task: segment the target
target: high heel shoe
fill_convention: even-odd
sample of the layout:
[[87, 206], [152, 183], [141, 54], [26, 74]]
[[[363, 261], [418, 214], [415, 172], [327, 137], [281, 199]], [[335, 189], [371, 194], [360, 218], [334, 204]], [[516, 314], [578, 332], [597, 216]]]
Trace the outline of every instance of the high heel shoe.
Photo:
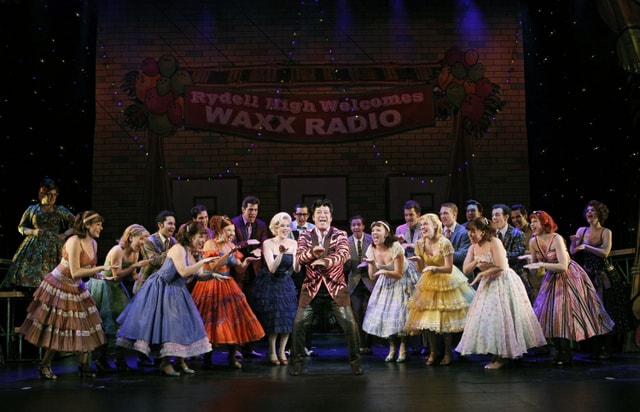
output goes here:
[[395, 357], [395, 354], [396, 350], [394, 345], [390, 345], [389, 350], [389, 352], [386, 358], [385, 357], [385, 362], [393, 362]]
[[407, 356], [406, 343], [402, 339], [399, 346], [399, 354], [397, 359], [396, 360], [397, 363], [404, 363], [406, 360]]
[[189, 368], [187, 364], [183, 361], [184, 362], [180, 362], [177, 366], [178, 370], [183, 373], [192, 375], [196, 373], [194, 369]]
[[239, 369], [243, 368], [242, 367], [242, 364], [235, 359], [235, 357], [232, 359], [228, 359], [228, 364], [230, 368]]
[[56, 380], [57, 376], [52, 372], [50, 365], [44, 365], [40, 364], [39, 367], [39, 375], [41, 379], [52, 380]]
[[90, 377], [92, 378], [96, 376], [96, 373], [90, 367], [88, 363], [79, 363], [77, 368], [78, 372], [78, 376], [83, 377]]
[[439, 364], [439, 365], [443, 366], [447, 366], [451, 364], [452, 360], [451, 354], [445, 354]]
[[285, 353], [281, 353], [279, 356], [280, 364], [285, 366], [288, 365], [288, 361], [287, 357]]
[[124, 358], [116, 358], [114, 362], [116, 367], [116, 371], [119, 372], [130, 372], [135, 370], [136, 369], [129, 366]]
[[112, 373], [116, 371], [117, 369], [112, 367], [107, 361], [97, 359], [94, 362], [96, 370], [99, 373]]
[[161, 367], [161, 371], [164, 376], [175, 377], [180, 376], [180, 373], [175, 370], [171, 364], [168, 364]]
[[495, 357], [495, 360], [488, 364], [483, 367], [487, 370], [497, 370], [506, 367], [508, 360], [507, 358]]
[[428, 366], [432, 366], [435, 362], [436, 358], [436, 353], [432, 352], [431, 352], [426, 362], [427, 367]]
[[269, 354], [269, 360], [270, 364], [274, 365], [275, 366], [280, 366], [281, 362], [278, 359], [276, 355], [277, 354]]

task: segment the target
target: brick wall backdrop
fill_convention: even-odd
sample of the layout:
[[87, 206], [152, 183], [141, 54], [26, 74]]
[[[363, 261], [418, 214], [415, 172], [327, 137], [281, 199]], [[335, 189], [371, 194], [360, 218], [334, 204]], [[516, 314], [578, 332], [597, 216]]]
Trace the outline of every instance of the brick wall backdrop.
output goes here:
[[[477, 50], [487, 78], [500, 86], [502, 98], [507, 102], [487, 135], [467, 148], [469, 165], [451, 164], [452, 120], [438, 121], [434, 126], [382, 138], [330, 145], [281, 143], [181, 128], [171, 136], [163, 137], [164, 161], [154, 172], [166, 175], [169, 180], [193, 181], [237, 178], [238, 193], [214, 193], [219, 198], [233, 196], [234, 209], [216, 211], [234, 216], [240, 212], [239, 199], [250, 194], [261, 197], [260, 218], [267, 221], [280, 209], [291, 212], [293, 204], [280, 205], [279, 178], [303, 176], [347, 176], [347, 209], [342, 215], [363, 214], [367, 220], [386, 219], [398, 224], [397, 211], [388, 204], [402, 205], [406, 199], [387, 199], [389, 177], [402, 176], [431, 190], [429, 177], [456, 177], [456, 166], [472, 168], [473, 196], [487, 207], [496, 202], [529, 204], [529, 175], [520, 15], [516, 2], [504, 0], [478, 1], [466, 9], [456, 9], [455, 2], [445, 1], [404, 3], [426, 3], [393, 10], [387, 1], [348, 1], [348, 9], [334, 8], [334, 1], [298, 2], [236, 0], [232, 2], [113, 0], [101, 3], [98, 30], [96, 118], [92, 205], [107, 217], [100, 248], [103, 255], [126, 226], [135, 222], [145, 224], [152, 232], [154, 214], [145, 210], [145, 176], [150, 158], [148, 132], [131, 130], [124, 122], [124, 111], [132, 102], [123, 87], [123, 78], [131, 71], [139, 70], [143, 58], [158, 58], [167, 54], [175, 56], [181, 69], [195, 71], [210, 68], [285, 64], [340, 66], [393, 64], [422, 66], [437, 65], [451, 46]], [[353, 92], [363, 85], [327, 82], [313, 87], [339, 93]], [[298, 84], [265, 85], [261, 90], [273, 93], [282, 88], [304, 94], [305, 88]], [[189, 210], [175, 210], [181, 216], [186, 216]], [[454, 192], [448, 197], [458, 200]]]

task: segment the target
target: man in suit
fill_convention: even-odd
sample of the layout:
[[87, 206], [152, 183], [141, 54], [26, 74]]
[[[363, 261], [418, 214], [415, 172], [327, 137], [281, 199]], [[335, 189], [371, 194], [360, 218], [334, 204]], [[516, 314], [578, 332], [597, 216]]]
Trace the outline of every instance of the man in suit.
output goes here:
[[315, 226], [314, 224], [308, 221], [310, 215], [308, 207], [305, 203], [300, 203], [295, 205], [295, 210], [293, 214], [295, 220], [290, 223], [291, 231], [288, 237], [298, 240], [300, 233], [306, 231], [313, 229]]
[[[454, 249], [453, 263], [462, 271], [463, 263], [471, 243], [466, 230], [463, 226], [457, 223], [458, 209], [456, 204], [451, 202], [447, 202], [442, 204], [441, 205], [439, 215], [443, 225], [443, 235], [449, 239]], [[468, 276], [471, 274], [465, 274]]]
[[[196, 205], [190, 209], [190, 214], [193, 221], [198, 223], [199, 227], [205, 228], [207, 231], [207, 240], [215, 237], [215, 233], [209, 226], [209, 217], [207, 207], [203, 205]], [[187, 223], [183, 223], [178, 230], [183, 230]]]
[[524, 255], [527, 248], [525, 233], [508, 223], [511, 215], [511, 208], [505, 204], [493, 204], [491, 217], [493, 225], [496, 230], [496, 235], [502, 242], [505, 248], [509, 266], [519, 275], [529, 295], [531, 296], [531, 288], [523, 266], [528, 262], [517, 257]]
[[293, 366], [291, 374], [295, 376], [300, 375], [303, 370], [305, 356], [304, 347], [306, 329], [312, 320], [315, 313], [322, 313], [326, 309], [330, 309], [344, 333], [347, 343], [349, 361], [353, 375], [361, 375], [359, 345], [359, 330], [350, 303], [349, 291], [343, 268], [350, 257], [347, 232], [332, 226], [333, 203], [328, 199], [314, 201], [311, 210], [315, 228], [300, 235], [296, 257], [298, 263], [306, 265], [306, 274], [303, 284], [293, 328]]
[[156, 216], [155, 220], [157, 227], [157, 231], [146, 238], [141, 251], [142, 259], [151, 259], [150, 263], [142, 268], [141, 277], [134, 292], [134, 294], [141, 285], [151, 274], [156, 272], [163, 264], [169, 249], [177, 242], [173, 235], [176, 228], [176, 220], [175, 213], [167, 210], [163, 210]]
[[461, 225], [466, 228], [467, 224], [474, 219], [483, 215], [483, 208], [480, 202], [473, 199], [468, 199], [465, 204], [465, 211], [466, 221]]
[[[262, 242], [268, 239], [268, 231], [265, 222], [257, 218], [260, 201], [256, 196], [248, 196], [243, 199], [241, 209], [241, 214], [231, 219], [235, 227], [235, 240], [237, 244], [242, 246], [239, 250], [245, 257], [252, 254], [260, 257], [262, 248]], [[247, 268], [243, 275], [234, 274], [234, 278], [245, 295], [250, 306], [253, 306], [253, 289], [256, 275], [260, 272], [262, 261], [258, 260], [253, 262]], [[248, 343], [242, 347], [242, 355], [257, 358], [263, 357], [262, 355], [254, 350], [254, 343]], [[259, 241], [261, 245], [245, 245], [244, 242], [250, 239], [254, 239]]]
[[[458, 211], [457, 205], [452, 202], [446, 202], [441, 204], [439, 213], [440, 219], [443, 225], [442, 233], [451, 243], [454, 249], [453, 258], [453, 264], [462, 271], [463, 264], [471, 244], [466, 228], [457, 223]], [[453, 346], [455, 347], [461, 337], [462, 333], [458, 332], [453, 334]], [[464, 274], [472, 281], [474, 274]], [[457, 358], [461, 360], [465, 359], [462, 355]], [[438, 339], [440, 345], [442, 339]]]
[[532, 235], [532, 231], [528, 221], [528, 214], [527, 210], [523, 204], [515, 204], [511, 206], [511, 223], [525, 234], [525, 246], [528, 250], [529, 241]]
[[371, 293], [376, 281], [368, 277], [368, 267], [359, 267], [368, 248], [372, 243], [372, 239], [371, 235], [364, 232], [365, 224], [364, 217], [357, 215], [349, 218], [351, 234], [348, 239], [349, 243], [350, 255], [349, 261], [345, 264], [344, 271], [347, 277], [352, 309], [359, 328], [360, 336], [360, 354], [372, 354], [372, 345], [373, 337], [362, 330], [362, 325]]
[[[316, 226], [308, 220], [310, 216], [308, 205], [304, 203], [299, 203], [295, 205], [295, 210], [293, 214], [295, 220], [290, 223], [291, 230], [289, 234], [289, 237], [297, 241], [301, 233], [311, 230]], [[292, 273], [292, 278], [294, 281], [299, 296], [301, 291], [302, 283], [304, 279], [306, 271], [305, 266], [301, 264], [300, 271]], [[312, 347], [312, 328], [310, 327], [306, 333], [305, 344], [305, 354], [312, 357], [318, 356]], [[291, 340], [289, 342], [290, 345]]]
[[[140, 278], [135, 281], [133, 291], [135, 294], [149, 276], [159, 270], [165, 261], [168, 250], [177, 242], [173, 235], [176, 229], [176, 218], [174, 212], [167, 210], [163, 210], [156, 216], [155, 220], [157, 227], [157, 231], [146, 238], [141, 251], [142, 259], [151, 259], [150, 263], [142, 268]], [[153, 360], [143, 354], [139, 354], [137, 362], [139, 367], [154, 366]]]
[[421, 235], [420, 226], [418, 220], [421, 215], [421, 207], [419, 203], [413, 200], [409, 200], [404, 204], [403, 211], [405, 223], [397, 227], [395, 233], [397, 239], [405, 248], [405, 253], [407, 257], [414, 256], [414, 246], [406, 246], [406, 244], [414, 245]]

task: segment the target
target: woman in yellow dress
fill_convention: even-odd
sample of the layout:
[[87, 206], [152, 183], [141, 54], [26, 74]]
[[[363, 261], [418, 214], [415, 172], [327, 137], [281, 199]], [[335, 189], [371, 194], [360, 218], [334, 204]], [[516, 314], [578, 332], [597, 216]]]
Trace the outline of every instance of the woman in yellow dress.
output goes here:
[[410, 258], [416, 263], [418, 270], [422, 274], [409, 301], [407, 320], [405, 328], [409, 333], [417, 334], [426, 329], [430, 352], [426, 365], [433, 365], [437, 357], [437, 334], [442, 334], [444, 342], [444, 353], [440, 365], [449, 365], [452, 360], [452, 334], [463, 331], [468, 308], [475, 293], [474, 289], [468, 284], [467, 278], [453, 263], [453, 257], [454, 249], [451, 243], [442, 233], [442, 223], [437, 215], [429, 213], [420, 217], [419, 221], [421, 229], [422, 237], [416, 242], [415, 251], [415, 256]]

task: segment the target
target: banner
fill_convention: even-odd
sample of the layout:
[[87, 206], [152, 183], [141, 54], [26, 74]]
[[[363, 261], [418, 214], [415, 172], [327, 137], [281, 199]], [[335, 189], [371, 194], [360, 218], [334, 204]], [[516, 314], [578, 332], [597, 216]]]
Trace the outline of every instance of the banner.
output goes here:
[[227, 134], [269, 140], [302, 143], [330, 143], [368, 139], [434, 125], [434, 108], [432, 91], [426, 86], [413, 86], [388, 89], [348, 96], [340, 95], [272, 95], [227, 88], [186, 86], [184, 98], [185, 128], [209, 130]]

